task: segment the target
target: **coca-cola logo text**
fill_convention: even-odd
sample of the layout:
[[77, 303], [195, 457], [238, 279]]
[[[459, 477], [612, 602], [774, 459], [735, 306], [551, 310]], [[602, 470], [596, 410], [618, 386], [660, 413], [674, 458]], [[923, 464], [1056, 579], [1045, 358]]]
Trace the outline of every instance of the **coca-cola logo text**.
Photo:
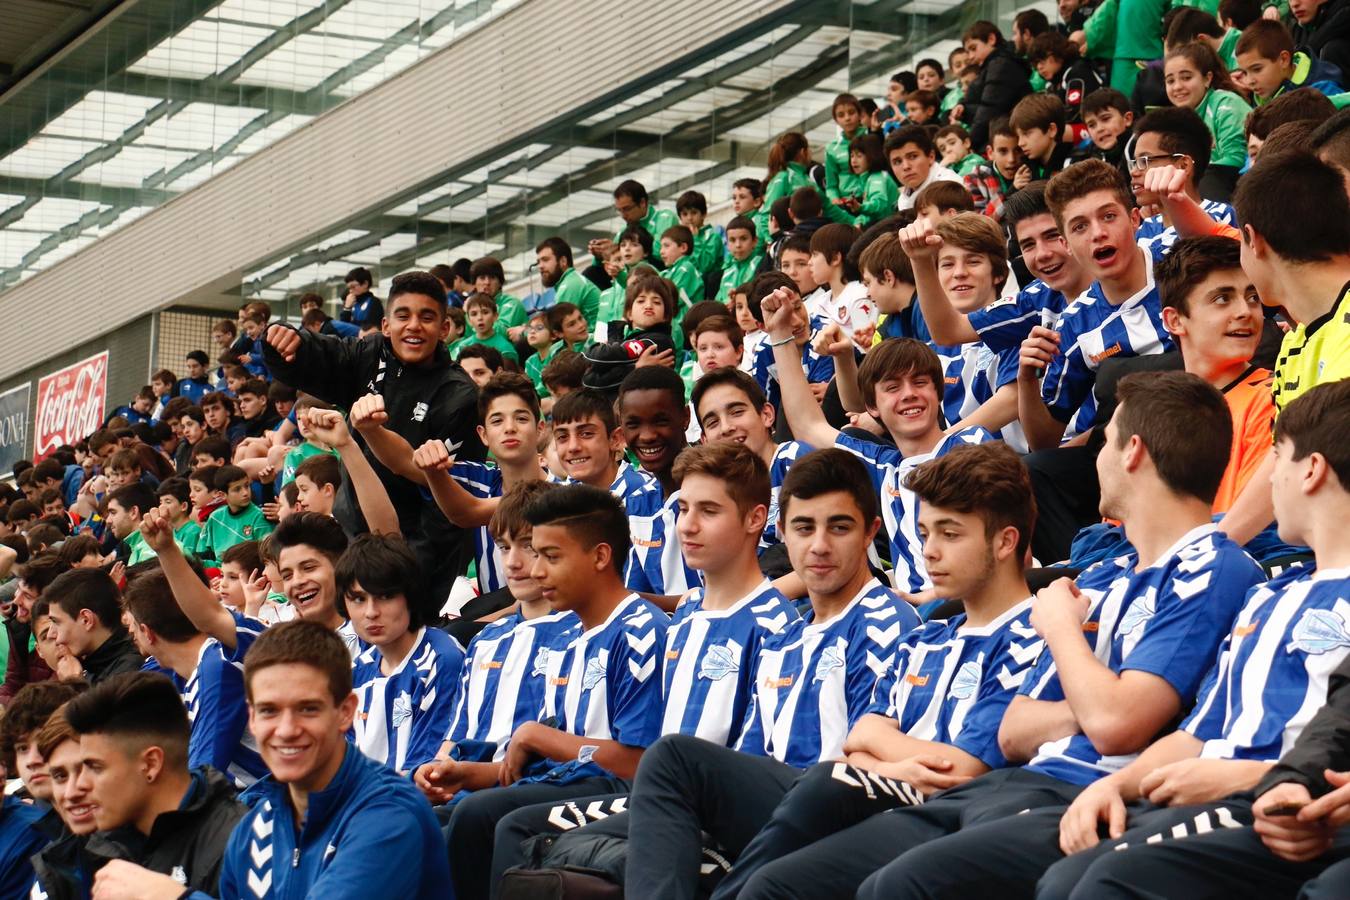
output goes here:
[[107, 351], [45, 377], [39, 381], [34, 438], [34, 459], [39, 461], [60, 445], [75, 442], [89, 435], [101, 425], [105, 410], [108, 355]]

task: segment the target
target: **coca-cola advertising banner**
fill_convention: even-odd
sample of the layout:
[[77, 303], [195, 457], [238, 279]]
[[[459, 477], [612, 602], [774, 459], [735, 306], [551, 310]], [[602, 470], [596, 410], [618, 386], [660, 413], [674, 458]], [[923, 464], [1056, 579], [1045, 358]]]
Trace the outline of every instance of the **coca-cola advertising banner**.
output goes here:
[[12, 473], [14, 464], [26, 455], [32, 383], [27, 382], [0, 395], [0, 477]]
[[35, 462], [42, 460], [61, 444], [72, 444], [92, 433], [101, 425], [105, 413], [108, 352], [104, 352], [44, 377], [39, 381], [34, 432], [33, 458]]

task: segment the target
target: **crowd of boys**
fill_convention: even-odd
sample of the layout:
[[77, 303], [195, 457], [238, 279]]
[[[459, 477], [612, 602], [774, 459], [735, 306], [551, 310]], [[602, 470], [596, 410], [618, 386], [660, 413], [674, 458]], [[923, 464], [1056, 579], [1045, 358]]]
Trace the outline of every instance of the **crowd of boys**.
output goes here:
[[[0, 807], [0, 896], [41, 898], [522, 897], [1336, 897], [1350, 895], [1350, 537], [1350, 114], [1342, 106], [1334, 4], [1291, 4], [1291, 24], [1237, 1], [1167, 14], [1153, 47], [1136, 0], [1062, 1], [1062, 27], [1022, 12], [1008, 43], [990, 22], [968, 28], [951, 88], [934, 59], [896, 76], [884, 105], [841, 94], [831, 110], [840, 130], [817, 167], [802, 133], [783, 134], [770, 149], [766, 178], [735, 181], [724, 226], [695, 191], [666, 208], [632, 180], [612, 192], [623, 227], [579, 256], [558, 236], [535, 248], [544, 290], [516, 299], [493, 257], [399, 274], [377, 298], [372, 272], [353, 269], [334, 302], [306, 293], [294, 324], [254, 301], [215, 326], [216, 357], [190, 352], [184, 379], [166, 370], [91, 436], [17, 470], [0, 492], [0, 609], [5, 614], [0, 753], [11, 782]], [[1162, 86], [1163, 104], [1132, 100]]]

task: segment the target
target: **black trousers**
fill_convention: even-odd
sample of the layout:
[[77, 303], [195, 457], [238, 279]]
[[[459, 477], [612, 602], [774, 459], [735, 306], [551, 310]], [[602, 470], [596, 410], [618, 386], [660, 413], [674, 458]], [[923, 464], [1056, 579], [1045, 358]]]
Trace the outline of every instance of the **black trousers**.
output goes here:
[[[1198, 818], [1194, 818], [1173, 838], [1148, 842], [1149, 835], [1122, 850], [1098, 854], [1081, 874], [1070, 896], [1076, 900], [1101, 900], [1183, 898], [1198, 900], [1226, 900], [1230, 898], [1324, 900], [1350, 898], [1350, 830], [1341, 828], [1331, 849], [1317, 859], [1302, 863], [1290, 863], [1270, 853], [1252, 827], [1212, 827], [1225, 824], [1213, 820], [1195, 828]], [[1224, 808], [1234, 820], [1251, 819], [1249, 804], [1231, 799], [1211, 806]], [[1045, 882], [1048, 898], [1051, 877], [1063, 877], [1058, 865], [1048, 871]]]
[[[496, 825], [492, 861], [491, 881], [494, 887], [501, 882], [501, 875], [511, 868], [525, 864], [528, 859], [522, 846], [534, 836], [546, 834], [561, 835], [589, 826], [587, 833], [599, 832], [607, 820], [625, 812], [629, 796], [627, 792], [612, 792], [550, 801], [519, 808], [505, 815]], [[623, 822], [618, 831], [606, 831], [618, 837], [626, 834], [626, 816]]]
[[851, 766], [843, 762], [825, 762], [814, 766], [793, 783], [765, 825], [736, 858], [730, 874], [719, 885], [713, 896], [715, 900], [726, 898], [804, 897], [802, 886], [790, 880], [797, 868], [792, 856], [825, 837], [886, 811], [923, 802], [921, 793], [911, 785]]
[[647, 748], [640, 762], [628, 804], [629, 851], [624, 883], [626, 897], [692, 900], [698, 895], [705, 831], [734, 859], [768, 821], [789, 787], [802, 774], [799, 770], [773, 759], [746, 754], [690, 736], [669, 734]]
[[1033, 452], [1022, 458], [1029, 472], [1037, 505], [1037, 518], [1032, 540], [1033, 554], [1042, 565], [1048, 566], [1068, 559], [1072, 542], [1080, 529], [1100, 520], [1100, 488], [1095, 466], [1099, 444], [1080, 447], [1063, 447]]
[[452, 882], [457, 900], [486, 900], [494, 883], [492, 860], [496, 827], [499, 821], [516, 809], [566, 798], [624, 791], [629, 786], [621, 779], [610, 776], [601, 776], [563, 785], [544, 783], [517, 784], [473, 792], [456, 804], [445, 830], [448, 846]]
[[1106, 857], [1122, 855], [1133, 847], [1199, 835], [1222, 829], [1240, 828], [1252, 824], [1251, 801], [1234, 799], [1205, 804], [1176, 807], [1159, 807], [1144, 801], [1129, 806], [1125, 832], [1118, 839], [1105, 838], [1094, 848], [1067, 856], [1049, 866], [1036, 886], [1036, 900], [1069, 900], [1094, 864]]

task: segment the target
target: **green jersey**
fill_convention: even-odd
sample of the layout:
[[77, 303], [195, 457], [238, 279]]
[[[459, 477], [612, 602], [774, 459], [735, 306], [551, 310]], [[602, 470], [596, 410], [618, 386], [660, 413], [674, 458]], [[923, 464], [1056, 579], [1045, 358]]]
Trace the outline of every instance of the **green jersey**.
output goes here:
[[227, 505], [220, 507], [209, 516], [201, 532], [197, 548], [197, 555], [205, 560], [219, 560], [221, 555], [232, 546], [249, 540], [260, 540], [274, 531], [274, 525], [265, 518], [260, 508], [251, 503], [238, 514], [233, 513]]
[[[656, 208], [649, 200], [647, 213], [637, 224], [644, 228], [653, 239], [653, 244], [659, 246], [660, 237], [669, 228], [679, 224], [677, 215], [669, 210]], [[618, 244], [620, 235], [629, 226], [626, 222], [623, 227], [615, 234], [614, 243]]]
[[468, 334], [452, 345], [449, 349], [452, 358], [457, 359], [465, 347], [474, 344], [482, 344], [497, 349], [504, 357], [518, 362], [518, 354], [514, 346], [509, 339], [499, 332], [494, 331], [488, 338], [480, 338], [474, 333]]
[[744, 284], [753, 278], [764, 256], [760, 253], [756, 252], [744, 260], [739, 261], [728, 255], [723, 263], [721, 280], [718, 292], [715, 299], [721, 302], [726, 302], [729, 298], [731, 290]]
[[896, 211], [899, 188], [897, 183], [889, 171], [869, 172], [863, 183], [863, 197], [859, 212], [855, 218], [855, 224], [862, 229], [882, 220]]
[[194, 554], [199, 542], [201, 530], [201, 526], [191, 517], [184, 524], [174, 529], [174, 536], [180, 547], [184, 548], [185, 552]]
[[836, 137], [827, 145], [825, 153], [825, 170], [826, 200], [830, 201], [862, 195], [864, 178], [852, 172], [850, 164], [850, 141], [869, 132], [865, 127], [859, 126], [852, 135], [845, 135], [841, 128]]
[[1246, 162], [1247, 154], [1244, 125], [1251, 108], [1240, 96], [1232, 92], [1221, 90], [1208, 90], [1196, 111], [1205, 122], [1214, 138], [1214, 147], [1210, 161], [1210, 165], [1240, 167]]
[[571, 303], [579, 308], [590, 327], [594, 329], [597, 319], [600, 295], [600, 290], [596, 285], [574, 268], [569, 268], [554, 286], [555, 296], [555, 303]]
[[494, 299], [497, 307], [498, 318], [497, 325], [503, 330], [520, 326], [525, 324], [528, 318], [522, 303], [518, 298], [499, 292]]
[[[145, 542], [140, 530], [134, 530], [123, 541], [128, 550], [128, 555], [124, 564], [129, 568], [138, 564], [157, 557], [156, 552]], [[188, 556], [193, 555], [193, 551], [184, 547], [175, 531], [175, 543], [179, 545], [179, 550]]]
[[980, 166], [989, 164], [985, 158], [972, 151], [955, 164], [953, 170], [963, 177], [970, 175]]
[[1241, 34], [1240, 29], [1229, 28], [1226, 32], [1217, 51], [1219, 57], [1230, 71], [1237, 70], [1237, 65], [1235, 49]]
[[695, 267], [701, 275], [720, 268], [724, 247], [722, 235], [714, 226], [705, 224], [699, 230], [694, 237], [693, 251], [690, 255]]
[[677, 312], [681, 313], [691, 305], [704, 299], [704, 281], [689, 256], [684, 256], [660, 273], [661, 277], [668, 279], [674, 283], [678, 291], [680, 308]]
[[769, 211], [778, 199], [790, 197], [793, 191], [801, 187], [816, 187], [815, 183], [808, 174], [805, 166], [799, 163], [791, 162], [785, 168], [774, 175], [765, 185], [762, 210]]
[[288, 450], [284, 458], [281, 476], [283, 486], [294, 480], [296, 470], [306, 459], [326, 453], [337, 458], [338, 454], [334, 449], [321, 447], [311, 441], [307, 440], [297, 446]]

